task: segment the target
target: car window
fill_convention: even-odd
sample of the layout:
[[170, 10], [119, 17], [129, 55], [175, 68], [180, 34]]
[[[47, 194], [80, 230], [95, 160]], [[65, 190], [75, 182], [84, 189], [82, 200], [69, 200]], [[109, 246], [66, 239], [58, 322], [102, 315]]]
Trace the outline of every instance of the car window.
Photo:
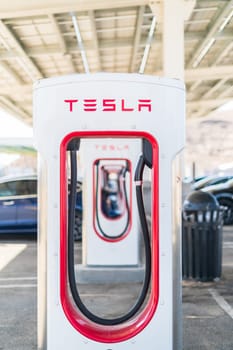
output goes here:
[[28, 180], [27, 183], [28, 189], [28, 193], [32, 195], [38, 194], [37, 193], [37, 181], [35, 180]]
[[7, 182], [5, 183], [1, 183], [0, 186], [0, 197], [13, 196], [14, 196], [16, 192], [15, 189], [15, 182]]
[[0, 186], [0, 197], [13, 196], [32, 195], [36, 195], [37, 191], [37, 181], [35, 180], [20, 180], [16, 181], [10, 181], [5, 183], [1, 183]]
[[222, 178], [224, 179], [220, 179], [212, 182], [214, 183], [212, 184], [219, 184], [227, 182], [229, 180], [226, 178]]
[[36, 182], [35, 180], [20, 180], [15, 182], [16, 190], [16, 195], [32, 195], [36, 194], [37, 190], [36, 192], [37, 187]]

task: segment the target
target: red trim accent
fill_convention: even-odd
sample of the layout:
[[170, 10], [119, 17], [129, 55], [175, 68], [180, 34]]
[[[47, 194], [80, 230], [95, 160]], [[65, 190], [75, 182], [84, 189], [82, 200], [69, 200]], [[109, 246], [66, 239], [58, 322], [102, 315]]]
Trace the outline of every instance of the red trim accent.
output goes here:
[[[67, 318], [73, 327], [80, 333], [86, 337], [95, 341], [105, 343], [113, 343], [125, 341], [135, 336], [145, 328], [152, 318], [157, 308], [159, 296], [159, 219], [158, 192], [159, 188], [158, 183], [158, 144], [154, 137], [149, 133], [138, 131], [83, 131], [79, 132], [73, 132], [68, 135], [62, 140], [60, 148], [60, 295], [62, 307]], [[151, 291], [149, 299], [144, 309], [131, 320], [122, 324], [114, 326], [105, 326], [94, 323], [88, 319], [75, 307], [70, 299], [68, 288], [67, 263], [67, 193], [66, 156], [67, 144], [73, 137], [88, 138], [106, 138], [110, 137], [145, 138], [152, 144], [153, 152], [153, 162], [154, 166], [152, 170], [152, 182], [153, 186], [152, 197], [152, 261], [151, 284]]]
[[[130, 232], [132, 225], [132, 165], [131, 161], [125, 158], [103, 158], [99, 159], [96, 159], [93, 164], [93, 224], [94, 230], [98, 237], [107, 242], [109, 242], [113, 243], [118, 242], [124, 239]], [[129, 162], [130, 166], [130, 198], [129, 205], [130, 209], [129, 214], [129, 224], [127, 229], [124, 235], [116, 239], [112, 239], [105, 237], [99, 233], [98, 229], [96, 226], [96, 195], [95, 197], [96, 189], [96, 183], [95, 179], [96, 177], [94, 169], [95, 163], [102, 160], [123, 160]], [[108, 218], [106, 217], [107, 219], [113, 221], [122, 219], [123, 213], [119, 218], [115, 219]], [[102, 209], [101, 211], [102, 215], [107, 216], [106, 215], [102, 213]]]

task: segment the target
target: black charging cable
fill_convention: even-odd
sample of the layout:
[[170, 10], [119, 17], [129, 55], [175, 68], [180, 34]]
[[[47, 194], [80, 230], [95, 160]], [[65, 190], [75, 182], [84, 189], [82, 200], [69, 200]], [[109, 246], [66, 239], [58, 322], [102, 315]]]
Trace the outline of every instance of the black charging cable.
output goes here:
[[145, 274], [142, 289], [138, 299], [134, 305], [125, 315], [111, 319], [105, 319], [94, 314], [86, 307], [81, 299], [77, 288], [75, 275], [74, 252], [74, 227], [76, 194], [77, 172], [77, 150], [79, 149], [80, 141], [74, 142], [72, 143], [73, 139], [68, 145], [68, 149], [70, 152], [70, 156], [71, 178], [69, 200], [68, 227], [68, 274], [70, 290], [74, 301], [77, 307], [87, 318], [95, 323], [102, 325], [111, 326], [121, 324], [129, 320], [139, 311], [145, 300], [149, 289], [151, 272], [151, 255], [150, 240], [148, 228], [143, 201], [142, 186], [143, 169], [147, 163], [143, 155], [140, 156], [135, 173], [136, 189], [136, 194], [139, 213], [145, 248]]

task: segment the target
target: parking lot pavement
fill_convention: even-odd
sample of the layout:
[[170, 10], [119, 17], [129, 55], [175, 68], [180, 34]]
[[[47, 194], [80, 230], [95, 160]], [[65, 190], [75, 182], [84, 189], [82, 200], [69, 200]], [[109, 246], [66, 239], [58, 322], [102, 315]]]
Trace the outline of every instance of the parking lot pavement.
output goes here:
[[233, 261], [233, 226], [225, 226], [223, 238], [223, 256], [222, 275], [221, 280], [211, 283], [189, 282], [183, 282], [183, 320], [184, 350], [233, 350]]
[[36, 288], [37, 284], [36, 275], [36, 240], [23, 238], [10, 237], [0, 238], [0, 256], [5, 255], [12, 259], [5, 267], [0, 258], [0, 350], [30, 350], [37, 349], [36, 344]]
[[[0, 237], [0, 256], [9, 257], [6, 265], [6, 259], [0, 259], [0, 350], [31, 350], [36, 349], [36, 288], [37, 284], [36, 273], [36, 239], [10, 237], [4, 238]], [[233, 226], [224, 228], [223, 259], [223, 271], [221, 280], [211, 283], [183, 282], [183, 320], [184, 350], [233, 350], [233, 297], [232, 293], [233, 287]]]

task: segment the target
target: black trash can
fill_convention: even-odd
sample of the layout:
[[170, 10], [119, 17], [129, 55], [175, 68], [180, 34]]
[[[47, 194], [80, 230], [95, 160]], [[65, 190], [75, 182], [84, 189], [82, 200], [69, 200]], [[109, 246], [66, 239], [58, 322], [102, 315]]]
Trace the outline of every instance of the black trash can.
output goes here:
[[182, 221], [182, 273], [183, 279], [194, 279], [198, 281], [211, 281], [221, 276], [222, 254], [222, 237], [223, 215], [222, 211], [216, 199], [213, 195], [206, 192], [198, 191], [194, 191], [188, 195], [183, 204]]

